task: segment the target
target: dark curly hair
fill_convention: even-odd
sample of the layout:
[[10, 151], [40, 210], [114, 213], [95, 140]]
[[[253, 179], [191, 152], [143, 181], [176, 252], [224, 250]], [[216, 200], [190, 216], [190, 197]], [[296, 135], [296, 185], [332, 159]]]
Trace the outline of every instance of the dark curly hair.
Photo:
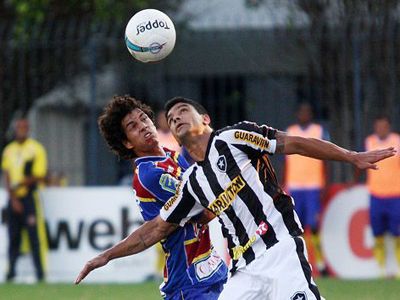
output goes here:
[[134, 98], [127, 95], [123, 96], [114, 96], [112, 100], [105, 106], [102, 113], [98, 119], [98, 125], [102, 135], [106, 141], [110, 149], [120, 157], [127, 160], [134, 159], [137, 155], [134, 151], [126, 148], [123, 143], [127, 138], [121, 123], [125, 116], [137, 108], [141, 110], [154, 122], [154, 113], [149, 106]]

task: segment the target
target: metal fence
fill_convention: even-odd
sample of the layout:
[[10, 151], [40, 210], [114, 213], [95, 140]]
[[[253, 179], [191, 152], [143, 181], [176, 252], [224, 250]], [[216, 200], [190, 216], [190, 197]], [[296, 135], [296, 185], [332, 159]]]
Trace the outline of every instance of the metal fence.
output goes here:
[[[168, 59], [156, 65], [147, 65], [136, 62], [130, 57], [123, 43], [124, 24], [109, 22], [94, 26], [90, 20], [73, 18], [64, 20], [53, 20], [32, 29], [33, 34], [26, 41], [18, 41], [13, 36], [13, 22], [0, 22], [0, 150], [6, 144], [7, 130], [16, 110], [28, 111], [35, 107], [38, 112], [55, 112], [70, 120], [57, 123], [55, 119], [36, 112], [37, 123], [43, 120], [53, 120], [51, 124], [40, 124], [38, 136], [46, 140], [51, 163], [56, 168], [67, 168], [69, 162], [59, 163], [65, 157], [71, 160], [80, 155], [82, 159], [70, 164], [71, 170], [80, 164], [79, 171], [67, 171], [71, 184], [109, 184], [117, 182], [124, 172], [124, 167], [107, 151], [98, 134], [95, 120], [101, 108], [112, 94], [130, 94], [158, 108], [170, 97], [181, 95], [200, 100], [209, 110], [217, 129], [244, 119], [265, 123], [283, 130], [294, 121], [295, 104], [301, 101], [310, 101], [314, 106], [317, 120], [327, 126], [334, 142], [349, 148], [359, 148], [362, 140], [370, 131], [372, 116], [379, 110], [391, 114], [394, 129], [399, 129], [400, 104], [398, 80], [400, 76], [399, 24], [393, 24], [385, 36], [379, 31], [349, 41], [345, 28], [336, 27], [319, 32], [312, 36], [308, 28], [286, 29], [288, 28], [209, 30], [195, 31], [178, 27], [178, 42], [174, 51]], [[332, 174], [333, 181], [345, 181], [351, 178], [351, 167], [333, 163]], [[81, 153], [77, 155], [67, 155], [68, 143], [74, 143], [76, 130], [81, 130]], [[68, 126], [78, 116], [80, 127]], [[282, 160], [275, 157], [279, 171]], [[63, 132], [62, 137], [56, 132]], [[106, 163], [111, 159], [114, 163]]]

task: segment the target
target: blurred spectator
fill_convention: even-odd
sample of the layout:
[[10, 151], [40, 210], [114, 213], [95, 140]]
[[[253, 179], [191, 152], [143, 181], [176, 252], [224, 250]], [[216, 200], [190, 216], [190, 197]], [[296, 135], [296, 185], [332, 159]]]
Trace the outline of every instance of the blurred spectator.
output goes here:
[[58, 187], [67, 186], [68, 184], [67, 178], [63, 172], [61, 172], [53, 170], [49, 170], [46, 177], [46, 186], [53, 186]]
[[[377, 163], [379, 170], [367, 170], [367, 185], [370, 195], [370, 220], [373, 233], [375, 239], [374, 246], [374, 255], [381, 269], [382, 275], [386, 274], [386, 257], [384, 239], [384, 234], [390, 232], [393, 236], [395, 240], [395, 252], [398, 264], [398, 268], [400, 268], [400, 135], [391, 131], [391, 123], [389, 117], [382, 115], [374, 119], [374, 133], [367, 137], [365, 141], [366, 150], [371, 150], [386, 147], [394, 147], [397, 151], [397, 155]], [[397, 275], [400, 277], [400, 270]]]
[[[304, 228], [311, 230], [311, 241], [306, 235], [306, 240], [310, 249], [314, 249], [315, 256], [317, 267], [321, 275], [325, 276], [328, 275], [320, 245], [319, 228], [319, 223], [321, 208], [321, 198], [324, 192], [327, 181], [327, 170], [326, 161], [323, 161], [299, 155], [287, 155], [285, 158], [283, 183], [292, 197], [295, 199], [295, 209]], [[300, 103], [296, 113], [297, 123], [288, 127], [287, 134], [297, 136], [329, 140], [329, 134], [321, 125], [313, 122], [313, 114], [311, 105], [308, 103]]]
[[38, 281], [44, 280], [44, 262], [47, 248], [47, 244], [43, 215], [37, 191], [43, 183], [45, 179], [47, 168], [47, 156], [44, 147], [37, 141], [29, 137], [29, 121], [24, 118], [20, 118], [15, 121], [15, 139], [5, 147], [2, 157], [2, 169], [4, 173], [5, 183], [9, 196], [9, 201], [6, 214], [8, 229], [9, 246], [8, 251], [9, 266], [6, 278], [7, 281], [13, 281], [16, 275], [16, 263], [21, 251], [22, 231], [24, 228], [28, 234], [30, 247], [36, 272], [36, 277]]

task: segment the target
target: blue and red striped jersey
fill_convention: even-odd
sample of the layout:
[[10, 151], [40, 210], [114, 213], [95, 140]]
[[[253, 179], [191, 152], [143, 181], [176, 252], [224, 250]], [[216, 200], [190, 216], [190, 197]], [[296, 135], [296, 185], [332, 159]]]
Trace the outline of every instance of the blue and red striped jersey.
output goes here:
[[[211, 243], [209, 233], [209, 229], [207, 225], [201, 225], [194, 222], [189, 222], [183, 227], [179, 227], [171, 234], [166, 239], [161, 242], [163, 250], [165, 254], [164, 283], [160, 288], [163, 293], [170, 294], [186, 287], [193, 287], [193, 285], [212, 285], [222, 281], [226, 281], [227, 275], [227, 267], [215, 251]], [[153, 156], [141, 157], [135, 160], [136, 167], [135, 174], [133, 181], [133, 187], [136, 192], [137, 202], [140, 208], [144, 220], [148, 221], [158, 216], [162, 207], [171, 197], [175, 195], [176, 188], [181, 179], [182, 174], [189, 166], [185, 159], [178, 153], [164, 148], [166, 156]]]

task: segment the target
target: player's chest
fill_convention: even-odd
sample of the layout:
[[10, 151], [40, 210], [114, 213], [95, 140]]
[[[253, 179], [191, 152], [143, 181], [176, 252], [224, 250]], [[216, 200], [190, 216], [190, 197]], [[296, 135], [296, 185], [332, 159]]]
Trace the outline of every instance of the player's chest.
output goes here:
[[158, 169], [162, 170], [163, 173], [169, 174], [174, 177], [178, 179], [180, 179], [183, 171], [184, 171], [179, 165], [176, 161], [171, 158], [167, 158], [167, 159], [160, 161], [154, 162], [154, 167]]
[[15, 147], [9, 154], [7, 158], [9, 159], [11, 166], [18, 168], [18, 167], [22, 167], [26, 162], [34, 159], [35, 155], [35, 150], [30, 147]]

